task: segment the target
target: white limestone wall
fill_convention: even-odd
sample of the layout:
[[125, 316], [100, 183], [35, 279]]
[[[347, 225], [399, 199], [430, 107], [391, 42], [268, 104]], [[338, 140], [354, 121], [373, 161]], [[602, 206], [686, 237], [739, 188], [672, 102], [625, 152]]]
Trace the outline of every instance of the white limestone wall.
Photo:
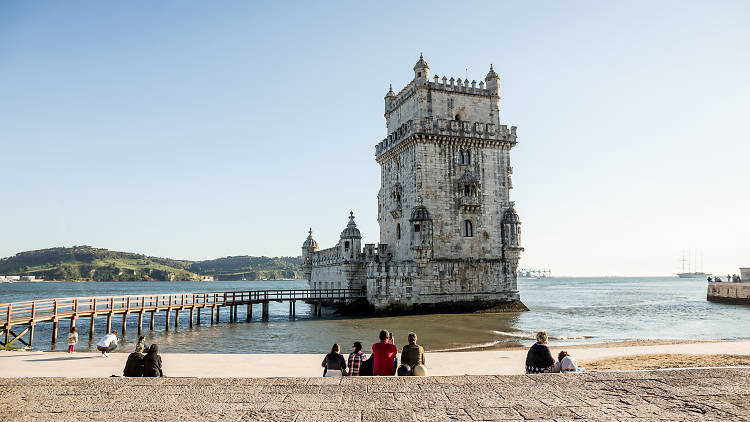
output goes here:
[[456, 120], [456, 115], [460, 115], [460, 120], [485, 123], [499, 124], [499, 120], [496, 110], [499, 98], [495, 96], [477, 95], [471, 95], [459, 92], [453, 92], [437, 90], [431, 90], [432, 116], [436, 118], [452, 120]]
[[328, 265], [324, 266], [313, 266], [310, 284], [310, 288], [317, 289], [343, 289], [348, 287], [343, 265]]

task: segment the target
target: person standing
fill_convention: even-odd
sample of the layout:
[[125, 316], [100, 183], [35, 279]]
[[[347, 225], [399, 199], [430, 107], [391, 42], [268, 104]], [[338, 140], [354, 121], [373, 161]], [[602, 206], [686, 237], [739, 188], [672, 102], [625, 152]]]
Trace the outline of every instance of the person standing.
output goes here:
[[97, 344], [97, 350], [102, 351], [102, 357], [109, 357], [109, 353], [113, 351], [117, 348], [118, 344], [117, 330], [115, 330], [110, 333], [105, 335]]
[[326, 355], [321, 365], [325, 368], [323, 376], [326, 377], [340, 377], [346, 375], [347, 364], [345, 358], [340, 353], [340, 344], [334, 344], [331, 349], [330, 353]]
[[135, 352], [141, 354], [145, 352], [147, 347], [146, 348], [145, 336], [140, 336], [137, 343], [135, 348]]
[[396, 359], [397, 354], [397, 350], [396, 346], [388, 342], [389, 334], [387, 330], [382, 330], [379, 336], [380, 342], [373, 344], [372, 349], [373, 353], [372, 355], [374, 360], [373, 365], [373, 375], [380, 376], [392, 376], [395, 374], [394, 359]]
[[529, 374], [551, 372], [555, 369], [555, 361], [547, 345], [548, 335], [546, 331], [539, 331], [536, 336], [537, 341], [528, 351], [526, 359], [526, 373]]
[[353, 343], [353, 352], [349, 354], [348, 360], [349, 376], [360, 376], [360, 368], [362, 364], [366, 359], [366, 355], [361, 351], [362, 347], [361, 342], [357, 341]]
[[77, 328], [75, 325], [70, 328], [70, 332], [67, 339], [68, 343], [68, 353], [74, 353], [75, 345], [76, 345], [78, 341], [78, 337]]
[[162, 361], [161, 357], [158, 353], [158, 345], [152, 344], [148, 350], [148, 352], [143, 359], [143, 377], [163, 377], [162, 365]]

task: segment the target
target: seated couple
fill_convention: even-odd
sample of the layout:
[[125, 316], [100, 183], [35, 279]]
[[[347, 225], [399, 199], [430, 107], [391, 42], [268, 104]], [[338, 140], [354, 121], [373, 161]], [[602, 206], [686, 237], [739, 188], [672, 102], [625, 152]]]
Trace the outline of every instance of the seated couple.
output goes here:
[[548, 339], [548, 335], [546, 331], [539, 331], [536, 336], [537, 342], [528, 350], [526, 361], [526, 374], [557, 372], [585, 372], [585, 368], [579, 368], [575, 359], [565, 350], [561, 351], [558, 356], [558, 362], [555, 362], [550, 350], [547, 345]]

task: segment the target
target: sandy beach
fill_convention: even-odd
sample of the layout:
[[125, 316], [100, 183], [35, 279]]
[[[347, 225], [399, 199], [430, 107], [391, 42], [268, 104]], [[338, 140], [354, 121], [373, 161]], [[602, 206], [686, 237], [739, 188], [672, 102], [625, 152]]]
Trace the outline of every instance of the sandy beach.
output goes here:
[[[750, 364], [750, 341], [692, 342], [668, 342], [660, 342], [565, 346], [584, 368], [590, 363], [592, 369], [649, 369], [675, 367], [722, 366], [742, 366]], [[165, 375], [172, 377], [219, 377], [223, 378], [272, 377], [318, 377], [322, 375], [321, 361], [325, 354], [197, 354], [163, 353]], [[109, 358], [103, 358], [97, 353], [26, 352], [0, 352], [0, 377], [107, 377], [121, 374], [128, 353], [112, 353]], [[526, 349], [515, 349], [457, 352], [435, 352], [427, 354], [427, 364], [430, 375], [440, 376], [461, 375], [511, 375], [524, 373]], [[553, 345], [551, 349], [555, 356], [562, 348]]]

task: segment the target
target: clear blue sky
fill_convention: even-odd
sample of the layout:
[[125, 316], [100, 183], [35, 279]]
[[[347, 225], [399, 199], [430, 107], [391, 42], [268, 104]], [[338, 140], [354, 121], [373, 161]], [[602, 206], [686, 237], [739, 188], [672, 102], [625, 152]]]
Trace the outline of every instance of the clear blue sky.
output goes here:
[[379, 168], [374, 159], [374, 145], [384, 137], [383, 98], [390, 82], [397, 91], [410, 80], [414, 63], [422, 51], [435, 74], [481, 80], [492, 62], [501, 77], [501, 123], [518, 126], [519, 143], [511, 155], [515, 171], [512, 195], [523, 222], [524, 267], [545, 267], [559, 275], [668, 274], [677, 270], [681, 249], [701, 249], [707, 271], [726, 273], [750, 262], [750, 2], [733, 2], [521, 2], [337, 3], [157, 1], [151, 2], [4, 1], [0, 7], [0, 257], [29, 249], [80, 244], [179, 258], [199, 259], [233, 255], [298, 255], [309, 225], [323, 247], [333, 246], [353, 209], [366, 243], [379, 241], [376, 217]]

